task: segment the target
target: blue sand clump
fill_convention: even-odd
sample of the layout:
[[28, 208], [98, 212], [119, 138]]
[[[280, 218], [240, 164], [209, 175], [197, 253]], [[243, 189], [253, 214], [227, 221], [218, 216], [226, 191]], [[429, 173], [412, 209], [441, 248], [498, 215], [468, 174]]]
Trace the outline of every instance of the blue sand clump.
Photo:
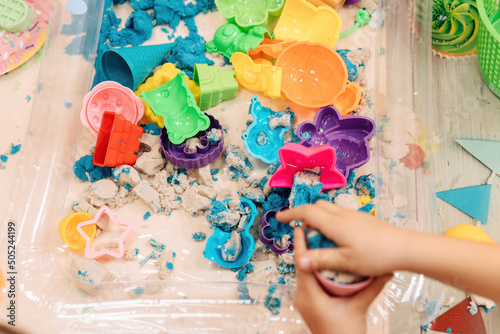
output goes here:
[[358, 196], [365, 195], [369, 195], [371, 199], [375, 197], [375, 177], [371, 174], [367, 174], [369, 175], [364, 175], [359, 177], [356, 182], [355, 187]]
[[271, 313], [273, 315], [277, 315], [280, 313], [281, 301], [278, 297], [273, 297], [273, 296], [276, 291], [277, 287], [276, 283], [272, 283], [269, 288], [268, 293], [265, 300], [264, 305]]
[[262, 204], [263, 210], [263, 215], [267, 212], [272, 210], [277, 211], [281, 208], [285, 206], [289, 206], [289, 197], [292, 189], [286, 188], [273, 188], [266, 199]]
[[112, 173], [112, 169], [109, 167], [101, 167], [97, 166], [92, 163], [92, 155], [86, 155], [81, 158], [75, 162], [74, 166], [74, 170], [75, 176], [79, 179], [83, 181], [88, 181], [90, 177], [90, 182], [94, 182], [98, 180], [107, 178], [111, 177]]
[[270, 239], [275, 238], [275, 240], [281, 240], [282, 236], [288, 235], [290, 236], [290, 240], [293, 244], [293, 228], [290, 224], [282, 223], [277, 220], [273, 217], [270, 217], [268, 220], [269, 226], [264, 229], [264, 235], [265, 237]]
[[196, 232], [192, 234], [192, 238], [197, 241], [202, 241], [206, 239], [206, 234], [202, 232]]
[[147, 133], [153, 135], [158, 135], [158, 137], [161, 133], [161, 129], [154, 123], [150, 123], [146, 125], [143, 128], [144, 133]]

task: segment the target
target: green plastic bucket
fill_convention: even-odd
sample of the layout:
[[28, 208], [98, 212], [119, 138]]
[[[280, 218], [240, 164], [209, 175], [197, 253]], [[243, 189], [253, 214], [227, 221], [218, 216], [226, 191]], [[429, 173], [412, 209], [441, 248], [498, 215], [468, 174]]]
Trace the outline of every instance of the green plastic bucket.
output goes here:
[[481, 74], [488, 87], [500, 98], [500, 0], [477, 0], [477, 3], [480, 17], [477, 46], [479, 65]]

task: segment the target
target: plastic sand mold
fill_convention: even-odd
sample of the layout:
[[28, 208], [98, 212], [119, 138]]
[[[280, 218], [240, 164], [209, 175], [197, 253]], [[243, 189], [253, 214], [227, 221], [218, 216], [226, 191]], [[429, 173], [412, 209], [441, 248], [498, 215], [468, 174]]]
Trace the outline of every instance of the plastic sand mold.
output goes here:
[[[216, 262], [220, 266], [228, 268], [237, 268], [245, 265], [253, 254], [255, 250], [255, 241], [249, 231], [249, 230], [258, 214], [255, 204], [250, 200], [241, 197], [240, 201], [242, 206], [250, 208], [251, 213], [247, 218], [246, 224], [244, 230], [240, 232], [241, 238], [241, 251], [237, 259], [233, 262], [225, 261], [222, 256], [221, 248], [231, 237], [231, 232], [226, 232], [218, 227], [215, 230], [213, 234], [208, 240], [203, 254], [208, 260]], [[227, 203], [233, 199], [227, 199], [222, 202]]]
[[345, 91], [348, 80], [348, 74], [346, 66], [341, 56], [335, 51], [326, 45], [319, 43], [299, 42], [289, 47], [281, 53], [276, 62], [276, 67], [282, 68], [281, 91], [291, 101], [302, 106], [312, 108], [318, 108], [333, 104], [338, 97]]
[[210, 66], [206, 64], [195, 64], [195, 66], [193, 78], [196, 84], [200, 86], [200, 100], [199, 105], [201, 110], [206, 110], [221, 103], [224, 100], [233, 99], [237, 97], [238, 84], [234, 77], [236, 73], [232, 70], [222, 70], [214, 66]]
[[[269, 211], [263, 215], [261, 222], [262, 222], [262, 227], [259, 233], [259, 238], [261, 242], [270, 247], [273, 252], [278, 255], [293, 251], [294, 246], [292, 241], [288, 241], [287, 245], [283, 248], [279, 247], [276, 243], [276, 237], [266, 237], [266, 229], [269, 229], [271, 225], [270, 224], [271, 219], [274, 218], [277, 212], [288, 209], [288, 207], [282, 207], [277, 211], [273, 210]], [[291, 234], [293, 234], [293, 229], [290, 225], [286, 225], [291, 229]], [[284, 224], [286, 223], [276, 222], [279, 224]]]
[[[165, 158], [173, 164], [179, 167], [189, 169], [198, 169], [206, 166], [216, 160], [222, 152], [224, 147], [224, 132], [222, 131], [222, 127], [217, 119], [210, 115], [207, 116], [210, 120], [210, 125], [208, 129], [200, 132], [194, 137], [200, 139], [200, 145], [196, 147], [196, 152], [189, 152], [188, 147], [185, 143], [180, 145], [176, 145], [171, 142], [165, 128], [163, 128], [160, 137], [161, 145]], [[221, 130], [221, 141], [213, 145], [208, 138], [208, 133], [214, 129]]]
[[143, 136], [143, 128], [128, 121], [124, 117], [111, 112], [105, 112], [102, 118], [101, 124], [93, 157], [93, 164], [102, 167], [114, 167], [118, 165], [134, 165], [137, 160], [140, 143], [139, 139]]
[[[154, 72], [153, 76], [149, 77], [135, 92], [136, 96], [140, 97], [140, 92], [153, 90], [172, 80], [180, 71], [173, 63], [165, 63], [160, 69]], [[164, 126], [163, 117], [154, 114], [149, 104], [141, 98], [144, 105], [144, 116], [142, 120], [143, 122], [148, 123], [152, 122], [162, 129]], [[194, 81], [185, 76], [186, 84], [194, 96], [198, 104], [200, 103], [200, 89]]]
[[10, 33], [20, 33], [28, 29], [32, 25], [33, 21], [33, 8], [27, 5], [25, 1], [21, 0], [2, 0], [0, 3], [0, 28]]
[[232, 56], [230, 60], [234, 67], [236, 74], [236, 78], [240, 86], [252, 91], [262, 92], [264, 95], [279, 98], [281, 97], [282, 68], [275, 66], [255, 63], [248, 55], [240, 52], [236, 52]]
[[104, 81], [93, 88], [85, 97], [83, 103], [83, 107], [80, 116], [82, 123], [97, 137], [100, 128], [101, 122], [104, 112], [113, 112], [123, 117], [135, 125], [143, 117], [144, 111], [144, 107], [140, 99], [134, 95], [133, 91], [114, 81]]
[[151, 91], [141, 93], [140, 95], [151, 107], [154, 113], [164, 118], [164, 123], [168, 133], [170, 141], [175, 144], [181, 144], [184, 140], [192, 137], [200, 131], [206, 130], [210, 125], [210, 121], [206, 114], [201, 111], [197, 105], [194, 97], [186, 83], [184, 72], [179, 72], [173, 79], [162, 86]]
[[[85, 212], [75, 212], [66, 216], [61, 222], [59, 226], [59, 232], [62, 239], [70, 248], [77, 250], [85, 248], [86, 244], [86, 239], [79, 233], [77, 229], [77, 225], [83, 222], [89, 221], [93, 219], [91, 215]], [[93, 240], [96, 234], [96, 224], [91, 224], [86, 226], [82, 229], [85, 234], [92, 240]]]
[[[85, 252], [85, 256], [92, 259], [100, 256], [107, 255], [117, 258], [121, 258], [124, 254], [125, 251], [124, 246], [124, 240], [129, 233], [132, 229], [132, 224], [128, 222], [120, 220], [115, 218], [111, 211], [107, 206], [102, 206], [94, 218], [94, 219], [87, 221], [79, 223], [77, 227], [78, 232], [82, 235], [86, 242]], [[105, 248], [97, 251], [92, 251], [91, 244], [92, 239], [85, 233], [83, 228], [90, 225], [95, 225], [101, 219], [105, 213], [109, 218], [111, 223], [121, 226], [125, 227], [120, 236], [118, 240], [118, 251], [109, 250]]]
[[235, 23], [242, 28], [247, 29], [252, 26], [265, 25], [267, 24], [269, 16], [278, 16], [282, 11], [285, 0], [268, 0], [254, 1], [232, 0], [215, 0], [215, 3], [221, 16], [230, 22]]
[[350, 284], [346, 284], [338, 283], [324, 276], [320, 272], [316, 271], [314, 273], [317, 279], [325, 290], [332, 296], [345, 297], [352, 295], [364, 289], [370, 285], [373, 281], [375, 277], [369, 277], [362, 281], [355, 283]]
[[234, 23], [227, 23], [216, 30], [213, 41], [208, 42], [206, 45], [206, 51], [214, 53], [219, 53], [230, 59], [234, 52], [241, 52], [247, 54], [251, 49], [255, 49], [264, 39], [266, 37], [270, 37], [269, 33], [265, 27], [258, 26], [251, 29], [247, 32], [244, 31]]
[[282, 40], [290, 40], [314, 42], [322, 43], [333, 48], [335, 44], [338, 40], [342, 24], [340, 17], [334, 9], [325, 6], [317, 7], [313, 5], [305, 0], [287, 0], [280, 18], [274, 30], [274, 38]]
[[133, 90], [137, 89], [139, 85], [143, 82], [154, 69], [172, 49], [172, 44], [160, 44], [158, 45], [152, 45], [133, 47], [116, 48], [105, 51], [102, 56], [100, 62], [102, 73], [105, 79], [115, 81]]
[[331, 146], [325, 145], [308, 148], [299, 144], [293, 143], [288, 143], [279, 150], [279, 156], [281, 164], [276, 172], [269, 181], [270, 186], [276, 188], [284, 187], [285, 188], [292, 188], [293, 184], [294, 176], [297, 172], [304, 171], [313, 171], [319, 168], [320, 176], [320, 180], [323, 185], [322, 191], [332, 189], [340, 188], [346, 185], [346, 179], [343, 174], [338, 171], [335, 167], [336, 161], [336, 152]]
[[334, 148], [337, 154], [336, 168], [347, 178], [350, 170], [361, 166], [370, 160], [370, 152], [369, 143], [375, 131], [375, 123], [369, 118], [361, 116], [350, 116], [342, 118], [334, 107], [329, 106], [320, 109], [317, 114], [313, 122], [304, 122], [298, 126], [297, 133], [301, 140], [301, 144], [307, 147], [316, 146], [327, 144]]
[[[48, 27], [52, 2], [51, 0], [29, 0], [25, 3], [33, 10], [33, 18], [32, 22], [27, 29], [19, 33], [10, 33], [0, 28], [0, 75], [8, 72], [20, 66], [33, 56], [42, 47], [45, 42], [46, 36], [46, 32]], [[3, 0], [1, 4], [19, 5], [16, 3], [24, 2], [19, 0]], [[0, 20], [3, 15], [0, 14]]]
[[253, 96], [249, 112], [252, 116], [254, 120], [247, 130], [242, 136], [246, 150], [250, 155], [266, 163], [271, 164], [279, 160], [278, 150], [284, 145], [284, 141], [283, 134], [290, 129], [294, 118], [292, 113], [290, 116], [290, 121], [288, 126], [278, 125], [273, 129], [271, 129], [270, 122], [273, 117], [282, 117], [286, 115], [286, 112], [280, 113], [275, 112], [269, 108], [263, 107], [256, 97], [258, 96]]

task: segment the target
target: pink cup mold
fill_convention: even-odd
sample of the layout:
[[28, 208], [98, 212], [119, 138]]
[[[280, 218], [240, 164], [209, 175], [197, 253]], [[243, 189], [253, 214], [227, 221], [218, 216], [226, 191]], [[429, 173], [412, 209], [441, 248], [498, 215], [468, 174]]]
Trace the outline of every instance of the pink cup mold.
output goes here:
[[356, 283], [348, 284], [338, 283], [323, 276], [319, 271], [314, 272], [315, 276], [319, 282], [326, 291], [328, 293], [333, 296], [342, 297], [347, 297], [353, 295], [369, 286], [373, 281], [375, 277], [369, 277], [362, 281]]
[[137, 124], [144, 114], [144, 103], [134, 94], [132, 90], [114, 81], [104, 81], [93, 88], [85, 97], [83, 102], [83, 106], [80, 117], [83, 124], [97, 137], [99, 130], [102, 117], [106, 111], [115, 113], [122, 116], [133, 124]]

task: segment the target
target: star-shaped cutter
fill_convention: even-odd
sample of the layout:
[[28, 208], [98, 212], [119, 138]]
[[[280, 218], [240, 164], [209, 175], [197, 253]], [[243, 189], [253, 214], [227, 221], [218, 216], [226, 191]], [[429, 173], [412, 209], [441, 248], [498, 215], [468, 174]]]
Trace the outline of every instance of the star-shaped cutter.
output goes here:
[[270, 179], [270, 187], [292, 188], [294, 180], [294, 176], [297, 172], [304, 171], [312, 171], [319, 167], [320, 171], [320, 180], [323, 185], [322, 191], [332, 189], [341, 188], [347, 184], [345, 176], [336, 169], [336, 154], [335, 149], [328, 145], [324, 145], [312, 147], [307, 147], [294, 143], [288, 143], [279, 150], [279, 157], [281, 165], [276, 172]]
[[[129, 233], [132, 229], [132, 223], [117, 219], [112, 213], [110, 209], [106, 206], [102, 206], [95, 216], [94, 219], [77, 224], [77, 230], [83, 237], [86, 241], [85, 254], [86, 257], [91, 259], [105, 255], [105, 254], [116, 258], [120, 258], [123, 257], [125, 251], [124, 248], [124, 240]], [[89, 236], [81, 229], [85, 226], [95, 224], [99, 221], [104, 213], [110, 218], [111, 222], [117, 225], [124, 226], [127, 228], [123, 231], [118, 240], [119, 245], [119, 249], [118, 253], [110, 250], [104, 249], [92, 253], [91, 248], [91, 240]]]
[[361, 166], [369, 161], [370, 157], [370, 152], [369, 143], [375, 131], [375, 123], [370, 118], [361, 116], [352, 116], [342, 117], [336, 108], [332, 106], [327, 106], [319, 109], [313, 121], [304, 122], [298, 126], [297, 133], [301, 141], [301, 145], [309, 147], [327, 144], [333, 147], [337, 153], [337, 157], [336, 168], [347, 178], [350, 170]]

